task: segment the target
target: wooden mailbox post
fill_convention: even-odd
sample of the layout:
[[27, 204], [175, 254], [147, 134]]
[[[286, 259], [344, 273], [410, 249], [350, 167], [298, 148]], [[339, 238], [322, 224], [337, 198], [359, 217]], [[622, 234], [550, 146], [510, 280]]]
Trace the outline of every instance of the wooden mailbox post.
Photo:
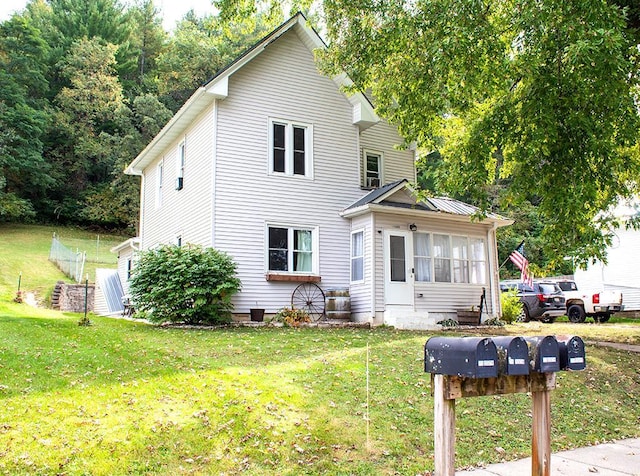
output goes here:
[[431, 373], [434, 402], [434, 430], [435, 476], [455, 476], [455, 400], [459, 398], [530, 392], [532, 396], [532, 476], [550, 476], [551, 460], [551, 428], [550, 391], [555, 388], [556, 377], [555, 372], [559, 370], [581, 370], [585, 368], [584, 342], [577, 336], [556, 338], [551, 336], [530, 338], [514, 337], [474, 338], [436, 337], [429, 339], [425, 345], [425, 371]]

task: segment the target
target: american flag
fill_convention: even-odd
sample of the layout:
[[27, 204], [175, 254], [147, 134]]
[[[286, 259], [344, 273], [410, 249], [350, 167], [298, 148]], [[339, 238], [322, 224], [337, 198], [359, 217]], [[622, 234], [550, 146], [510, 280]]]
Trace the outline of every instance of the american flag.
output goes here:
[[529, 262], [525, 256], [524, 249], [524, 239], [513, 252], [509, 256], [510, 260], [520, 269], [521, 273], [521, 281], [525, 283], [531, 287], [533, 283], [533, 276], [529, 269]]

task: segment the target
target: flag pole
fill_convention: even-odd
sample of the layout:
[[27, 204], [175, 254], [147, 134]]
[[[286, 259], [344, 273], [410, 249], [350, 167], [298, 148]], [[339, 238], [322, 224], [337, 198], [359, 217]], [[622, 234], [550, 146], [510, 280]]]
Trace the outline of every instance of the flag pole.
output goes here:
[[[508, 262], [510, 258], [508, 257], [512, 254], [510, 254], [503, 262], [499, 267], [498, 270], [499, 270]], [[518, 246], [514, 248], [514, 251], [520, 249], [518, 248], [522, 247], [525, 242], [525, 240], [523, 239]]]

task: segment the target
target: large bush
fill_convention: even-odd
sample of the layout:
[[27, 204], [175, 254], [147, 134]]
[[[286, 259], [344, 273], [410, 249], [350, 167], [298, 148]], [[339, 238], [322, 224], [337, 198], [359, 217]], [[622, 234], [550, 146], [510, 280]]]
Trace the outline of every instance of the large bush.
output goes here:
[[232, 306], [231, 297], [240, 290], [240, 281], [236, 276], [236, 265], [228, 255], [215, 249], [192, 245], [184, 246], [165, 245], [158, 248], [141, 253], [133, 271], [130, 287], [131, 296], [137, 311], [142, 311], [152, 322], [182, 322], [190, 324], [222, 324], [230, 322]]

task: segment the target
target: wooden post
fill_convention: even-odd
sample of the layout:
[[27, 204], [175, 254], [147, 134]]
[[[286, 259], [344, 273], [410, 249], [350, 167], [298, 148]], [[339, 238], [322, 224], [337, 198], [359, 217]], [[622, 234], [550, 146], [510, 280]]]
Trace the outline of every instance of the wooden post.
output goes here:
[[434, 447], [435, 469], [434, 476], [455, 476], [455, 399], [445, 399], [445, 392], [444, 375], [436, 374], [433, 378], [434, 404]]
[[539, 391], [532, 391], [532, 476], [550, 476], [551, 460], [551, 423], [550, 398], [551, 392], [547, 389]]

